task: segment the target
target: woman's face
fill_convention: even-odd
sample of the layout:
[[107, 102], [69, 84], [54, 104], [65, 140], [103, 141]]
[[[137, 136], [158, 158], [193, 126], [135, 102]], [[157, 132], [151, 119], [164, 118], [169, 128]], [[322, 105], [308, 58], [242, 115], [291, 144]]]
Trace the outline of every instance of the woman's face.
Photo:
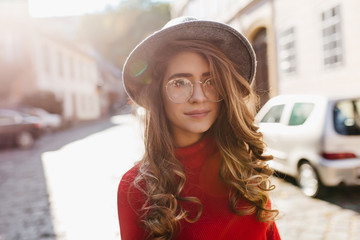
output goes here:
[[[210, 70], [209, 65], [205, 58], [198, 53], [190, 52], [181, 52], [173, 57], [168, 64], [162, 84], [162, 93], [166, 115], [169, 121], [171, 130], [177, 147], [181, 147], [190, 145], [200, 140], [202, 134], [210, 128], [218, 116], [220, 103], [209, 101], [205, 95], [199, 82], [203, 82], [210, 77]], [[187, 101], [183, 103], [175, 103], [169, 99], [166, 90], [166, 86], [169, 81], [176, 79], [177, 78], [185, 78], [191, 81], [193, 85], [193, 93]]]

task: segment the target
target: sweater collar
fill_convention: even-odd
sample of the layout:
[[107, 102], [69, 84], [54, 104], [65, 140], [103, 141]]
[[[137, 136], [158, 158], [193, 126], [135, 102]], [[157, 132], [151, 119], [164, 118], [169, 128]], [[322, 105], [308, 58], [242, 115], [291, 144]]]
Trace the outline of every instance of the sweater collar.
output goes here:
[[175, 148], [175, 155], [177, 159], [183, 163], [185, 167], [190, 167], [192, 168], [197, 167], [202, 165], [206, 159], [207, 159], [212, 155], [218, 150], [216, 143], [209, 134], [204, 134], [204, 136], [197, 142], [189, 146]]

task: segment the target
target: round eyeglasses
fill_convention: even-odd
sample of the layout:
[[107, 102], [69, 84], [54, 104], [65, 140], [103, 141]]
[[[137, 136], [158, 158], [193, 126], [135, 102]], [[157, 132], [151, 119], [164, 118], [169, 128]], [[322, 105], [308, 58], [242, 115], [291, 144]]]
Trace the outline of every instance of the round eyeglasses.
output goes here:
[[193, 94], [194, 86], [195, 82], [201, 84], [203, 93], [208, 100], [212, 102], [220, 102], [222, 99], [218, 92], [217, 91], [214, 85], [214, 80], [213, 78], [209, 78], [207, 79], [203, 82], [200, 81], [192, 82], [188, 79], [184, 78], [177, 78], [169, 81], [166, 85], [166, 92], [168, 97], [172, 102], [177, 103], [184, 103], [188, 101], [190, 99]]

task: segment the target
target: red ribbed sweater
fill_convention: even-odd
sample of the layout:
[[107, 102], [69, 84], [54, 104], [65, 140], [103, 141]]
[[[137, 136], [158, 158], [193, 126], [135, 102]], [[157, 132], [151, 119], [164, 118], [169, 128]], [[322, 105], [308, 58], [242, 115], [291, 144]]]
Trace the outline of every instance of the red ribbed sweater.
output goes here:
[[[228, 196], [228, 188], [220, 179], [218, 175], [220, 160], [220, 154], [215, 142], [207, 135], [198, 142], [190, 146], [176, 149], [175, 154], [179, 161], [183, 164], [187, 177], [187, 181], [182, 192], [182, 196], [194, 196], [200, 199], [203, 206], [203, 211], [201, 216], [197, 222], [188, 224], [185, 220], [181, 222], [181, 228], [176, 239], [189, 240], [195, 239], [198, 240], [230, 240], [234, 239], [239, 240], [279, 240], [280, 238], [276, 224], [262, 223], [257, 220], [255, 215], [239, 216], [235, 214], [230, 210]], [[119, 185], [118, 194], [118, 213], [122, 240], [136, 240], [145, 239], [147, 234], [141, 226], [139, 217], [135, 210], [140, 209], [144, 201], [144, 197], [140, 191], [133, 187], [129, 188], [137, 174], [138, 170], [138, 165], [131, 169], [123, 176]], [[181, 206], [195, 216], [197, 209], [197, 205], [180, 202]], [[250, 204], [245, 201], [241, 201], [239, 207]]]

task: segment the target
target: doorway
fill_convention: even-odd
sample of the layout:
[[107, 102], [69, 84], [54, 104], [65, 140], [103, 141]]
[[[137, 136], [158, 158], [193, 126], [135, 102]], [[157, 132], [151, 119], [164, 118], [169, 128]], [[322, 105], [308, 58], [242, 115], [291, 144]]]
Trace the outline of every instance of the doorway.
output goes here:
[[256, 75], [254, 85], [255, 92], [257, 93], [260, 98], [259, 106], [258, 110], [268, 101], [270, 97], [269, 92], [270, 92], [269, 85], [268, 73], [267, 40], [267, 35], [266, 28], [260, 28], [254, 36], [253, 40], [253, 44], [254, 50], [256, 54], [257, 60], [257, 64]]

